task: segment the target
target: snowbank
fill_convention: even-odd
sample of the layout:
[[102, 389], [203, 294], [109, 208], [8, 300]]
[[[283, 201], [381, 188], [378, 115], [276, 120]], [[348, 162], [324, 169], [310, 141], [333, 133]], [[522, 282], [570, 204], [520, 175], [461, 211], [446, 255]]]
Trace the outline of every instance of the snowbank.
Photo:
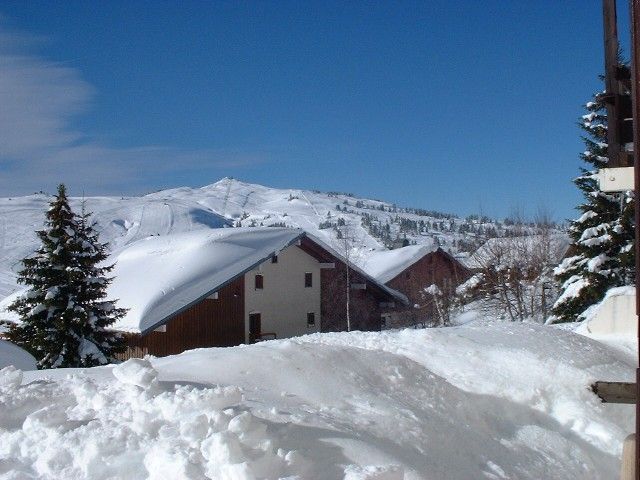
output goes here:
[[619, 287], [608, 290], [603, 300], [597, 304], [590, 307], [581, 315], [584, 319], [576, 330], [577, 333], [581, 333], [599, 335], [615, 334], [624, 336], [637, 337], [637, 323], [635, 299], [635, 287], [631, 286]]
[[78, 371], [25, 372], [22, 387], [13, 380], [0, 389], [0, 471], [43, 478], [185, 478], [248, 479], [259, 478], [428, 480], [509, 479], [593, 479], [616, 478], [622, 439], [633, 427], [633, 406], [601, 404], [587, 387], [595, 379], [630, 381], [635, 373], [632, 362], [626, 363], [604, 346], [582, 336], [549, 327], [515, 324], [497, 324], [488, 326], [362, 333], [321, 334], [225, 349], [200, 349], [167, 358], [131, 361], [116, 367], [104, 367]]
[[117, 381], [99, 381], [86, 376], [70, 376], [64, 381], [35, 382], [23, 387], [8, 383], [0, 391], [0, 439], [0, 473], [11, 473], [14, 478], [85, 478], [94, 480], [118, 478], [175, 479], [199, 479], [204, 478], [227, 479], [273, 478], [305, 474], [305, 460], [295, 452], [283, 449], [267, 435], [267, 425], [242, 407], [242, 395], [237, 387], [196, 388], [188, 385], [159, 385], [155, 377], [157, 373], [148, 361], [130, 361], [113, 369]]
[[36, 361], [34, 357], [26, 351], [16, 345], [4, 340], [0, 340], [0, 369], [1, 369], [10, 365], [22, 370], [36, 370]]

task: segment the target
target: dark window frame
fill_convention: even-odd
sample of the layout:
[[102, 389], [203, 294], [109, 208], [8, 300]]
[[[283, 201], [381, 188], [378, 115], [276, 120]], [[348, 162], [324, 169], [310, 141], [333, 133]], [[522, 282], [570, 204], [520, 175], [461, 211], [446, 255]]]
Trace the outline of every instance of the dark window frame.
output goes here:
[[313, 286], [313, 273], [311, 272], [305, 272], [305, 288], [312, 288]]
[[308, 312], [307, 315], [307, 328], [315, 327], [316, 326], [315, 321], [315, 312]]
[[254, 278], [254, 286], [256, 290], [263, 290], [264, 288], [264, 278], [263, 274], [256, 274]]

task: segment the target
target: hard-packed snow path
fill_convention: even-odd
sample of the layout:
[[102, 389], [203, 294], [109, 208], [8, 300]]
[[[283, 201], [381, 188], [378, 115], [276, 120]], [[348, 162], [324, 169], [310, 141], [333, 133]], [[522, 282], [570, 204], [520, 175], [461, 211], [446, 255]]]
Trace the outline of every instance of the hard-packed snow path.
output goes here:
[[5, 371], [0, 388], [0, 474], [7, 478], [205, 478], [228, 479], [277, 478], [328, 479], [607, 479], [616, 477], [622, 440], [633, 425], [633, 407], [601, 404], [587, 387], [595, 379], [632, 380], [633, 364], [594, 340], [548, 327], [512, 323], [439, 329], [384, 332], [323, 334], [225, 349], [202, 349], [167, 358], [129, 361], [119, 366], [78, 371], [25, 372]]

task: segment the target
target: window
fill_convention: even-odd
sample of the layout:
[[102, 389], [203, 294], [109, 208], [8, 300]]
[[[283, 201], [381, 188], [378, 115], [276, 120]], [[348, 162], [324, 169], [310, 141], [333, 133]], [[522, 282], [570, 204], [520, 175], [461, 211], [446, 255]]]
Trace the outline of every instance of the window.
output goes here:
[[256, 274], [255, 277], [255, 289], [262, 289], [264, 288], [264, 284], [263, 275], [261, 274]]
[[313, 280], [312, 273], [307, 272], [306, 274], [305, 272], [305, 288], [311, 288], [313, 285]]
[[274, 264], [278, 263], [278, 257], [279, 256], [275, 255], [271, 257], [271, 263]]
[[314, 312], [310, 312], [308, 313], [307, 314], [307, 326], [308, 328], [315, 327], [315, 314]]

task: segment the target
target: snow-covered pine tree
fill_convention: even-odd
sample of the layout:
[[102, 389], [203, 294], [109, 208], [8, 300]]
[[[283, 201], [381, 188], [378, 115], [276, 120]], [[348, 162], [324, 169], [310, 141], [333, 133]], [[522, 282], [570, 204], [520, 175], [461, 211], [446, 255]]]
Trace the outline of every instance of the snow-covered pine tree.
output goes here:
[[7, 335], [8, 339], [32, 353], [38, 361], [38, 368], [85, 367], [108, 363], [123, 346], [123, 341], [118, 333], [108, 330], [109, 325], [125, 314], [127, 310], [116, 308], [112, 301], [105, 300], [106, 289], [110, 281], [105, 275], [114, 267], [98, 265], [107, 258], [106, 245], [99, 242], [97, 233], [89, 223], [87, 213], [79, 216], [72, 212], [68, 202], [64, 185], [60, 185], [56, 196], [46, 214], [45, 228], [37, 232], [41, 245], [34, 255], [22, 261], [23, 268], [18, 275], [18, 281], [29, 287], [26, 294], [18, 298], [9, 308], [20, 316], [21, 322], [11, 326]]
[[597, 170], [607, 166], [607, 125], [606, 108], [597, 95], [584, 106], [588, 113], [583, 116], [580, 126], [586, 134], [583, 139], [587, 149], [580, 156], [588, 165], [574, 181], [586, 200], [576, 208], [582, 213], [579, 218], [570, 223], [569, 234], [572, 240], [573, 255], [562, 262], [554, 271], [556, 278], [561, 283], [561, 294], [554, 305], [550, 322], [555, 323], [579, 320], [586, 309], [602, 300], [609, 288], [634, 284], [635, 269], [634, 260], [634, 210], [633, 192], [607, 193], [600, 191], [596, 175]]

